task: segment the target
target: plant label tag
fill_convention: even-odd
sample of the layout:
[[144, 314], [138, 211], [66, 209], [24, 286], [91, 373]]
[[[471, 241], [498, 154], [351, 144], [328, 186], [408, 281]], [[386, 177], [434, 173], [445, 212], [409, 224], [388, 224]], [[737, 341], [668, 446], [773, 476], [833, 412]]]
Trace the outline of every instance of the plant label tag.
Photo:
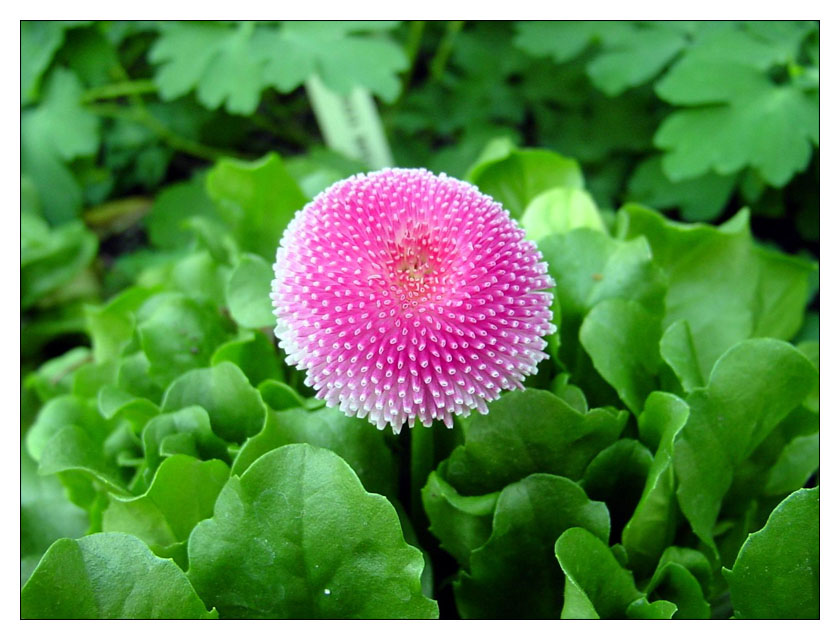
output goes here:
[[304, 84], [320, 129], [328, 147], [349, 157], [363, 161], [372, 169], [379, 169], [393, 166], [393, 159], [375, 103], [369, 91], [356, 86], [348, 95], [341, 95], [327, 88], [317, 75], [312, 75]]

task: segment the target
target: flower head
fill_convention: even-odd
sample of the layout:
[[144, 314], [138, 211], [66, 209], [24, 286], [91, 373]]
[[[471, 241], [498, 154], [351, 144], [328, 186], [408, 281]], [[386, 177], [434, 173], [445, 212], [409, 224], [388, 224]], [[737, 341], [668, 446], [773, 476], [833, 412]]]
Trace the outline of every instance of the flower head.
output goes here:
[[380, 429], [389, 423], [396, 432], [416, 418], [428, 427], [437, 418], [452, 426], [452, 414], [466, 415], [474, 408], [483, 414], [504, 389], [522, 388], [522, 381], [545, 356], [543, 336], [555, 330], [551, 322], [551, 281], [540, 253], [502, 206], [465, 182], [419, 169], [388, 169], [346, 179], [329, 187], [297, 214], [280, 241], [271, 296], [278, 321], [276, 333], [290, 363], [307, 372], [306, 381], [329, 406], [338, 405], [346, 414], [366, 417]]

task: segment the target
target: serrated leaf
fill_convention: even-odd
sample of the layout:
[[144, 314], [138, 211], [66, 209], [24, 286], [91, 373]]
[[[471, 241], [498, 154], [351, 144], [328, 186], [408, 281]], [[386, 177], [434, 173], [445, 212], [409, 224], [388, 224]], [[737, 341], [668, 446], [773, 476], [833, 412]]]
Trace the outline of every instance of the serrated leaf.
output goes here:
[[[372, 29], [371, 23], [355, 22], [316, 22], [299, 21], [284, 23], [278, 33], [263, 31], [259, 36], [259, 45], [269, 60], [264, 72], [265, 80], [284, 92], [289, 92], [299, 86], [312, 74], [318, 74], [327, 86], [338, 93], [346, 94], [357, 86], [365, 87], [388, 102], [395, 100], [400, 93], [401, 87], [397, 74], [407, 68], [408, 61], [403, 51], [390, 40], [358, 34]], [[376, 30], [390, 29], [393, 25], [382, 24], [373, 26]]]
[[261, 457], [240, 478], [232, 476], [218, 497], [214, 517], [199, 524], [191, 534], [189, 548], [189, 578], [205, 601], [218, 608], [223, 617], [288, 618], [422, 618], [438, 616], [437, 604], [421, 595], [420, 576], [423, 566], [422, 553], [405, 543], [397, 514], [384, 497], [367, 493], [349, 466], [334, 453], [304, 444], [284, 446]]
[[155, 557], [145, 544], [133, 536], [116, 533], [99, 533], [76, 540], [62, 539], [52, 545], [21, 592], [21, 617], [47, 619], [165, 619], [215, 618], [219, 615], [214, 611], [208, 612], [184, 574], [172, 561]]

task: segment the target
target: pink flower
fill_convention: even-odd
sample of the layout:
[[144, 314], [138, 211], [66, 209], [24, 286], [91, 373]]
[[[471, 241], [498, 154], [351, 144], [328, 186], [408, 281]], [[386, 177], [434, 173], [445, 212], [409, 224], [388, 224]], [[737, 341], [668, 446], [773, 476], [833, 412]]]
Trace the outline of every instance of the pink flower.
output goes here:
[[466, 415], [473, 409], [486, 414], [488, 404], [505, 389], [522, 388], [522, 379], [536, 372], [538, 362], [547, 357], [543, 337], [556, 329], [551, 323], [551, 293], [543, 291], [553, 286], [540, 253], [502, 206], [467, 183], [422, 169], [388, 169], [339, 181], [318, 196], [297, 214], [286, 230], [278, 248], [271, 298], [278, 321], [276, 334], [290, 364], [307, 371], [306, 381], [329, 406], [338, 405], [345, 414], [366, 417], [382, 430], [387, 423], [398, 433], [406, 421], [412, 426], [416, 417], [427, 427], [437, 418], [452, 426], [452, 414]]

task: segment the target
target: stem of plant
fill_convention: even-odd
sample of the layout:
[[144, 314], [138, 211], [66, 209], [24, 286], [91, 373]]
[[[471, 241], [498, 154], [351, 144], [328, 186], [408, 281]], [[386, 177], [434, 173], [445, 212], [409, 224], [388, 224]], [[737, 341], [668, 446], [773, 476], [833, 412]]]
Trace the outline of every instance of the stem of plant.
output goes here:
[[434, 464], [434, 426], [426, 428], [417, 422], [414, 427], [410, 429], [410, 467], [411, 515], [415, 526], [425, 519], [421, 496], [421, 490], [426, 482]]
[[439, 81], [443, 76], [448, 61], [454, 47], [455, 42], [464, 25], [464, 21], [448, 21], [446, 32], [440, 43], [430, 64], [430, 75], [434, 80]]

